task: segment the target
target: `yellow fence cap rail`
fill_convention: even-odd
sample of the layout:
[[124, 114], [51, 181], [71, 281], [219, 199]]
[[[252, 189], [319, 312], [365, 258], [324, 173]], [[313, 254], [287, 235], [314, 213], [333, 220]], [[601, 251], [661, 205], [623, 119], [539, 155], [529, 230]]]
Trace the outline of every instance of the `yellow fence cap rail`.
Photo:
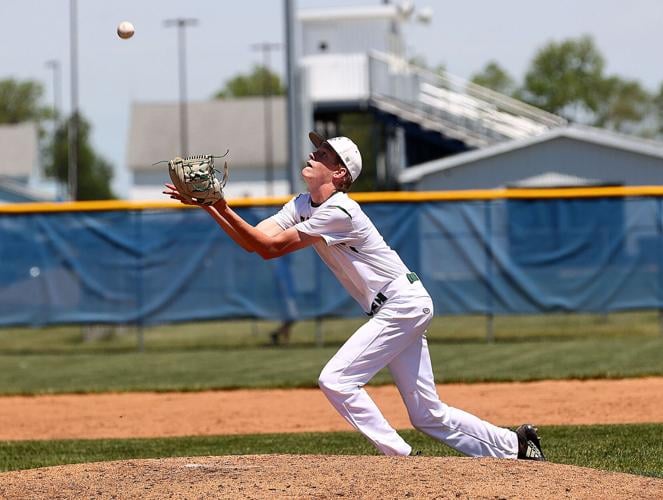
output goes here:
[[[620, 187], [584, 187], [540, 189], [499, 189], [444, 191], [390, 192], [376, 192], [350, 193], [351, 197], [359, 203], [395, 202], [407, 202], [411, 203], [437, 201], [460, 201], [510, 199], [594, 198], [599, 197], [663, 197], [663, 186], [622, 186]], [[0, 204], [0, 213], [11, 214], [59, 212], [153, 210], [176, 209], [190, 209], [195, 207], [184, 205], [174, 200], [150, 201], [105, 200], [101, 201], [53, 202], [43, 202]], [[291, 195], [274, 197], [228, 199], [231, 207], [281, 206], [290, 199]]]

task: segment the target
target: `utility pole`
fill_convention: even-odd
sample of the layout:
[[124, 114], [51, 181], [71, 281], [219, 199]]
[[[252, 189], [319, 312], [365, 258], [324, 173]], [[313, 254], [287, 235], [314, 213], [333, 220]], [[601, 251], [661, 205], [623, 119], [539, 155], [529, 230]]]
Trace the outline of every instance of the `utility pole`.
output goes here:
[[70, 0], [70, 77], [71, 81], [70, 85], [71, 95], [71, 115], [68, 128], [68, 178], [69, 194], [70, 200], [74, 201], [78, 199], [78, 170], [79, 136], [78, 70], [77, 24], [77, 0]]
[[285, 35], [286, 45], [286, 60], [288, 116], [288, 176], [290, 193], [295, 193], [298, 166], [301, 162], [302, 149], [301, 144], [301, 120], [299, 116], [300, 108], [298, 101], [300, 99], [297, 73], [296, 21], [295, 16], [296, 4], [295, 0], [284, 0]]
[[283, 46], [279, 43], [264, 42], [252, 45], [253, 50], [263, 51], [263, 68], [264, 72], [263, 85], [264, 111], [265, 157], [267, 195], [272, 197], [274, 180], [273, 149], [272, 118], [272, 106], [270, 78], [271, 72], [270, 56], [271, 52], [279, 49]]
[[185, 18], [177, 18], [164, 21], [164, 27], [170, 27], [175, 26], [178, 30], [178, 55], [179, 77], [179, 113], [180, 117], [179, 121], [180, 137], [180, 156], [184, 157], [188, 155], [189, 144], [188, 143], [188, 118], [187, 99], [186, 76], [186, 46], [185, 31], [187, 26], [195, 26], [199, 23], [197, 19]]

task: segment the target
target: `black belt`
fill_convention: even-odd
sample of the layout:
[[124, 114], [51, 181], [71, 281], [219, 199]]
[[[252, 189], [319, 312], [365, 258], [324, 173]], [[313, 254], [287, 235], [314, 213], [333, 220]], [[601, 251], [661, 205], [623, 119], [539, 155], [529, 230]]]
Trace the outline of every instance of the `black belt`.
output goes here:
[[[388, 299], [382, 292], [378, 292], [375, 297], [371, 305], [370, 313], [366, 313], [370, 318], [385, 304]], [[406, 278], [407, 278], [410, 284], [412, 284], [420, 280], [416, 273], [411, 272], [406, 274]]]

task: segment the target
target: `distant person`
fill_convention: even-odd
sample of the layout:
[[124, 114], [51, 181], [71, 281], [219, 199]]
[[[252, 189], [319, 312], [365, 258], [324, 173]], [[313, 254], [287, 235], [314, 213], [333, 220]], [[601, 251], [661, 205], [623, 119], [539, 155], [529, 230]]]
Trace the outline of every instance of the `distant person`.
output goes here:
[[[247, 223], [222, 199], [206, 209], [224, 231], [241, 247], [266, 259], [278, 257], [312, 246], [352, 297], [358, 302], [370, 319], [353, 334], [325, 366], [319, 377], [318, 384], [337, 411], [385, 455], [410, 455], [413, 449], [388, 423], [364, 387], [381, 368], [388, 367], [400, 392], [414, 427], [466, 455], [517, 459], [545, 460], [536, 429], [527, 423], [514, 431], [496, 426], [442, 402], [437, 394], [425, 332], [433, 317], [433, 302], [418, 276], [407, 267], [395, 251], [389, 247], [361, 207], [346, 194], [360, 173], [363, 164], [356, 144], [346, 137], [324, 138], [313, 132], [308, 135], [316, 148], [300, 172], [309, 191], [293, 198], [275, 215], [262, 221], [255, 227]], [[163, 193], [189, 204], [170, 183]]]
[[276, 261], [274, 271], [280, 297], [282, 298], [283, 310], [283, 316], [284, 318], [278, 327], [270, 332], [269, 337], [272, 345], [285, 345], [289, 344], [291, 331], [299, 315], [295, 298], [295, 285], [292, 277], [289, 256], [285, 256]]
[[289, 344], [290, 340], [291, 331], [294, 324], [295, 324], [295, 320], [283, 320], [278, 327], [271, 331], [269, 335], [271, 344], [276, 346], [279, 345], [285, 345]]

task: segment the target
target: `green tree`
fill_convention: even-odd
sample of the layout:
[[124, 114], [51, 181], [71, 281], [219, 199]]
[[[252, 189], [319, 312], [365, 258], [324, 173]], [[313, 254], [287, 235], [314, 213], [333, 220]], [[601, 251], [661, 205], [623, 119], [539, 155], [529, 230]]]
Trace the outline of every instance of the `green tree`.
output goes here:
[[[33, 81], [20, 82], [13, 79], [0, 80], [0, 123], [13, 124], [28, 121], [39, 122], [45, 166], [45, 173], [61, 182], [66, 183], [68, 179], [68, 127], [70, 119], [59, 123], [52, 137], [46, 138], [40, 123], [44, 120], [53, 118], [53, 112], [51, 108], [42, 105], [43, 87], [40, 83]], [[114, 197], [110, 187], [112, 176], [112, 168], [109, 163], [96, 154], [89, 142], [90, 124], [81, 117], [79, 123], [78, 190], [76, 200], [110, 199]]]
[[613, 75], [602, 82], [603, 87], [600, 92], [604, 97], [599, 104], [594, 125], [623, 132], [629, 132], [644, 120], [651, 109], [652, 97], [636, 80], [624, 80]]
[[661, 83], [659, 87], [658, 93], [653, 97], [653, 109], [655, 114], [655, 118], [657, 125], [657, 131], [659, 134], [663, 134], [663, 83]]
[[439, 76], [443, 77], [446, 75], [447, 69], [446, 71], [446, 66], [444, 63], [440, 63], [435, 66], [431, 69], [431, 71]]
[[[78, 124], [79, 145], [78, 158], [78, 178], [76, 200], [100, 200], [115, 198], [109, 185], [113, 174], [112, 166], [105, 160], [96, 154], [89, 141], [91, 126], [83, 117], [79, 115]], [[70, 118], [62, 122], [56, 130], [51, 144], [46, 149], [46, 163], [45, 168], [46, 174], [51, 176], [64, 183], [68, 182], [68, 163], [69, 157], [68, 130]]]
[[364, 113], [348, 113], [339, 114], [339, 134], [345, 135], [351, 138], [357, 144], [362, 156], [362, 171], [356, 182], [352, 184], [352, 191], [357, 192], [366, 192], [373, 191], [384, 188], [383, 186], [376, 186], [376, 164], [374, 139], [372, 132], [375, 125], [374, 119], [371, 115]]
[[573, 119], [587, 112], [598, 112], [601, 101], [605, 98], [605, 89], [603, 72], [605, 64], [604, 59], [590, 36], [584, 36], [577, 39], [571, 39], [558, 43], [550, 43], [537, 52], [525, 76], [524, 84], [519, 94], [526, 101], [545, 110]]
[[40, 83], [33, 81], [25, 81], [21, 82], [14, 79], [0, 80], [0, 123], [13, 124], [29, 121], [41, 122], [42, 120], [52, 118], [52, 110], [40, 104], [41, 99], [43, 95], [43, 87]]
[[428, 69], [428, 65], [426, 60], [424, 56], [419, 54], [411, 56], [408, 60], [408, 63], [411, 65], [416, 66], [420, 68]]
[[276, 73], [272, 72], [264, 66], [256, 65], [249, 74], [240, 74], [232, 78], [225, 83], [224, 87], [215, 93], [214, 98], [219, 99], [241, 97], [271, 95], [285, 95], [285, 88], [281, 82], [280, 78]]
[[482, 70], [471, 77], [471, 81], [476, 84], [481, 86], [486, 87], [506, 95], [513, 95], [517, 87], [515, 80], [495, 61], [491, 61], [486, 64]]

